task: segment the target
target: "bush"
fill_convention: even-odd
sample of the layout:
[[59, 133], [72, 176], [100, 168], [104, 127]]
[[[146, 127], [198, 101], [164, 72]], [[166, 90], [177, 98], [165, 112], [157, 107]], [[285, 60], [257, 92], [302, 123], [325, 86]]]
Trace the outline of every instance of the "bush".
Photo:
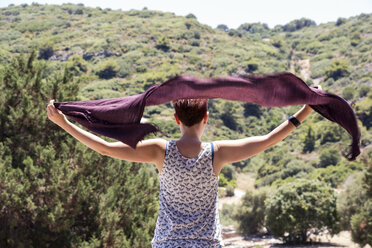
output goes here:
[[75, 54], [69, 58], [67, 66], [68, 70], [74, 75], [76, 76], [81, 74], [87, 72], [88, 68], [88, 64], [82, 57], [82, 56]]
[[219, 182], [218, 186], [221, 187], [225, 187], [227, 186], [229, 181], [223, 174], [219, 174]]
[[320, 166], [322, 167], [326, 167], [330, 165], [335, 165], [339, 162], [340, 158], [339, 152], [336, 148], [330, 147], [331, 148], [327, 148], [320, 152], [319, 159], [320, 157]]
[[227, 25], [223, 24], [219, 24], [216, 28], [216, 29], [226, 32], [228, 32], [229, 29]]
[[236, 171], [235, 167], [232, 165], [228, 164], [226, 165], [222, 168], [220, 173], [221, 173], [229, 180], [237, 179], [236, 178], [236, 174], [235, 176]]
[[262, 113], [261, 107], [259, 105], [252, 103], [245, 103], [243, 104], [244, 110], [244, 117], [253, 116], [260, 118], [260, 117]]
[[125, 60], [121, 60], [119, 63], [118, 77], [123, 78], [124, 78], [130, 75], [131, 71], [131, 65]]
[[351, 221], [352, 237], [353, 241], [358, 243], [359, 244], [363, 247], [368, 243], [371, 247], [372, 245], [372, 199], [368, 199], [368, 201], [364, 203], [364, 204], [361, 210], [358, 214], [352, 216]]
[[237, 209], [233, 216], [233, 217], [239, 224], [239, 230], [245, 235], [255, 234], [261, 232], [264, 226], [265, 214], [265, 201], [267, 197], [267, 190], [262, 187], [259, 191], [255, 192], [248, 190], [244, 196], [241, 204]]
[[350, 73], [350, 69], [346, 60], [336, 60], [332, 61], [330, 66], [327, 69], [326, 67], [325, 73], [327, 77], [328, 78], [332, 78], [335, 80], [336, 80], [342, 77], [348, 76]]
[[322, 145], [328, 143], [326, 142], [330, 142], [333, 143], [341, 140], [343, 132], [344, 132], [342, 128], [334, 123], [327, 121], [326, 122], [322, 122], [320, 127], [318, 129], [317, 133], [317, 137], [320, 138], [320, 144]]
[[347, 19], [345, 18], [341, 18], [341, 17], [337, 19], [336, 26], [339, 26], [345, 23], [346, 23]]
[[227, 197], [231, 197], [234, 196], [234, 187], [233, 186], [229, 184], [229, 185], [226, 186], [226, 195]]
[[164, 50], [162, 51], [167, 52], [170, 48], [170, 43], [169, 39], [165, 36], [163, 36], [159, 38], [156, 42], [155, 47], [160, 50]]
[[223, 122], [225, 126], [232, 130], [237, 131], [239, 127], [239, 125], [237, 119], [238, 118], [236, 112], [237, 114], [237, 104], [229, 101], [224, 103], [222, 112], [220, 116], [220, 117]]
[[371, 90], [367, 98], [364, 99], [356, 104], [356, 113], [358, 117], [362, 122], [364, 126], [368, 129], [370, 129], [372, 126], [372, 92]]
[[302, 29], [302, 28], [312, 26], [317, 24], [313, 21], [313, 20], [305, 18], [300, 18], [302, 19], [294, 20], [283, 26], [283, 30], [287, 32], [293, 32], [297, 30]]
[[302, 151], [303, 153], [312, 152], [314, 150], [315, 146], [316, 139], [315, 136], [313, 129], [310, 127], [308, 127], [307, 135], [305, 137], [303, 143], [303, 147]]
[[343, 89], [342, 93], [342, 97], [346, 99], [347, 100], [352, 100], [354, 97], [355, 90], [354, 89], [350, 84], [349, 86], [347, 86]]
[[313, 179], [317, 179], [326, 183], [332, 187], [336, 188], [337, 187], [343, 182], [350, 173], [351, 169], [348, 167], [344, 165], [340, 165], [334, 166], [335, 165], [331, 165], [325, 168], [319, 168], [315, 170], [310, 173], [309, 177]]
[[352, 216], [359, 212], [361, 207], [366, 200], [366, 195], [362, 185], [362, 179], [363, 175], [360, 173], [351, 175], [347, 180], [349, 184], [345, 190], [341, 192], [337, 200], [337, 208], [340, 218], [340, 225], [343, 230], [350, 230], [351, 226], [350, 222]]
[[259, 64], [257, 60], [253, 59], [251, 60], [250, 60], [243, 62], [243, 65], [242, 65], [245, 72], [250, 73], [252, 73], [258, 70]]
[[276, 236], [281, 238], [288, 243], [302, 243], [307, 241], [311, 231], [318, 231], [327, 228], [332, 234], [337, 232], [337, 225], [336, 198], [333, 189], [321, 182], [316, 180], [309, 180], [302, 179], [280, 186], [277, 191], [268, 198], [266, 202], [266, 227]]
[[46, 60], [53, 56], [54, 52], [54, 42], [50, 41], [44, 41], [46, 42], [42, 42], [39, 46], [39, 59], [43, 59]]
[[191, 19], [195, 19], [196, 20], [197, 19], [195, 15], [191, 13], [190, 13], [184, 17], [187, 17], [185, 18]]
[[97, 64], [95, 69], [96, 73], [100, 78], [105, 79], [110, 79], [116, 76], [120, 68], [116, 61], [112, 59], [108, 59], [108, 60], [101, 62]]
[[353, 177], [353, 179], [344, 192], [341, 193], [338, 202], [338, 211], [341, 216], [341, 227], [352, 231], [352, 240], [363, 246], [367, 244], [372, 245], [372, 151], [369, 151], [361, 160], [367, 168], [363, 173]]
[[351, 42], [350, 42], [352, 46], [356, 46], [361, 42], [361, 38], [360, 31], [356, 31], [358, 32], [354, 32], [351, 37]]
[[361, 85], [359, 88], [359, 96], [362, 97], [363, 97], [367, 96], [370, 91], [370, 87], [367, 85]]

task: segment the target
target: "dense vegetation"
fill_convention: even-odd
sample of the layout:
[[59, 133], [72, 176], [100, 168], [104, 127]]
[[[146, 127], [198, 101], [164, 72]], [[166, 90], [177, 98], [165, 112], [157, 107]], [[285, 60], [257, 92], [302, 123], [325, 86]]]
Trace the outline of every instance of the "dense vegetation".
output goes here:
[[[170, 13], [148, 10], [116, 11], [70, 4], [56, 5], [23, 4], [0, 9], [0, 145], [0, 203], [2, 207], [0, 214], [0, 246], [39, 246], [44, 243], [53, 246], [114, 246], [119, 242], [128, 247], [148, 247], [156, 220], [157, 182], [153, 167], [119, 161], [100, 156], [86, 149], [46, 119], [45, 107], [51, 97], [59, 101], [97, 99], [136, 94], [175, 75], [183, 73], [207, 77], [237, 74], [257, 74], [290, 71], [300, 76], [311, 86], [320, 83], [323, 89], [340, 95], [353, 104], [360, 121], [363, 154], [355, 161], [349, 162], [339, 154], [350, 142], [350, 137], [343, 129], [314, 113], [282, 143], [248, 160], [228, 166], [222, 172], [219, 183], [229, 189], [225, 194], [232, 194], [235, 186], [234, 172], [256, 172], [256, 187], [266, 186], [281, 189], [284, 197], [286, 188], [301, 184], [303, 178], [311, 179], [320, 187], [340, 187], [352, 173], [371, 174], [364, 168], [371, 163], [372, 120], [372, 15], [365, 14], [320, 25], [303, 18], [272, 29], [262, 23], [244, 24], [234, 30], [222, 24], [215, 29], [199, 23], [193, 14], [182, 17]], [[301, 107], [296, 105], [283, 108], [266, 108], [252, 104], [213, 99], [208, 106], [211, 116], [204, 140], [229, 139], [266, 134]], [[349, 209], [348, 219], [341, 220], [343, 229], [352, 229], [355, 240], [363, 244], [370, 242], [371, 214], [370, 194], [366, 191], [360, 191], [367, 200], [363, 206], [355, 202], [355, 209]], [[157, 125], [172, 138], [179, 137], [178, 127], [172, 119], [170, 103], [146, 109], [145, 117]], [[253, 217], [249, 202], [261, 203], [268, 197], [276, 197], [265, 193], [261, 196], [247, 195], [246, 207], [236, 214], [242, 220], [255, 217], [259, 226], [250, 230], [259, 231], [265, 224], [268, 228], [269, 211], [265, 207], [257, 208], [260, 214]], [[355, 183], [348, 184], [348, 191], [372, 183], [366, 179], [362, 186]], [[349, 207], [342, 205], [342, 195], [338, 209]], [[333, 223], [323, 223], [333, 229]]]

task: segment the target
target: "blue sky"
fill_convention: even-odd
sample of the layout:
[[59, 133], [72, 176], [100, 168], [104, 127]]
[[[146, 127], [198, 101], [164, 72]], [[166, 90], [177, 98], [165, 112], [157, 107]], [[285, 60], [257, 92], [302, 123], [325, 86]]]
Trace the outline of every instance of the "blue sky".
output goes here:
[[43, 1], [33, 0], [29, 1], [21, 0], [0, 0], [0, 7], [5, 7], [12, 3], [18, 5], [24, 3], [30, 4], [33, 2], [53, 4], [72, 3], [83, 3], [85, 6], [127, 10], [134, 9], [142, 10], [144, 6], [152, 10], [159, 10], [167, 12], [172, 12], [178, 15], [184, 16], [192, 12], [201, 23], [209, 25], [214, 28], [219, 24], [225, 24], [230, 28], [237, 28], [240, 24], [258, 22], [267, 23], [271, 28], [278, 24], [285, 24], [295, 19], [305, 17], [314, 20], [317, 24], [335, 21], [340, 17], [349, 17], [358, 15], [362, 13], [372, 13], [372, 0], [313, 0], [309, 1], [297, 0], [223, 0], [186, 0], [182, 1], [172, 0], [117, 0], [101, 1], [93, 0], [89, 1], [85, 0], [65, 0]]

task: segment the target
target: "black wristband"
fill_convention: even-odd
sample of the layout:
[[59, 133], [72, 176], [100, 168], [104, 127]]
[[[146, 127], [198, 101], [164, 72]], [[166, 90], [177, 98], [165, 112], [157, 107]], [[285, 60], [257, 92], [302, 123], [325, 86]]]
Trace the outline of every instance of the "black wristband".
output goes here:
[[301, 123], [297, 118], [292, 115], [288, 117], [288, 120], [296, 127], [298, 127]]

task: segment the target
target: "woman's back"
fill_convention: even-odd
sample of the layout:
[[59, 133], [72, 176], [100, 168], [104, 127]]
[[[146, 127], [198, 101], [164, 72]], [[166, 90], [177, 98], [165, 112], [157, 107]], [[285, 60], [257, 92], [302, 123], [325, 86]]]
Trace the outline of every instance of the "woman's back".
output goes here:
[[203, 143], [202, 148], [198, 156], [194, 158], [188, 158], [183, 156], [177, 148], [176, 141], [173, 140], [168, 142], [163, 166], [159, 178], [160, 185], [159, 206], [159, 213], [154, 238], [152, 242], [153, 247], [180, 247], [184, 248], [193, 247], [220, 247], [221, 237], [219, 218], [217, 206], [218, 194], [218, 179], [213, 170], [213, 147], [212, 143]]

